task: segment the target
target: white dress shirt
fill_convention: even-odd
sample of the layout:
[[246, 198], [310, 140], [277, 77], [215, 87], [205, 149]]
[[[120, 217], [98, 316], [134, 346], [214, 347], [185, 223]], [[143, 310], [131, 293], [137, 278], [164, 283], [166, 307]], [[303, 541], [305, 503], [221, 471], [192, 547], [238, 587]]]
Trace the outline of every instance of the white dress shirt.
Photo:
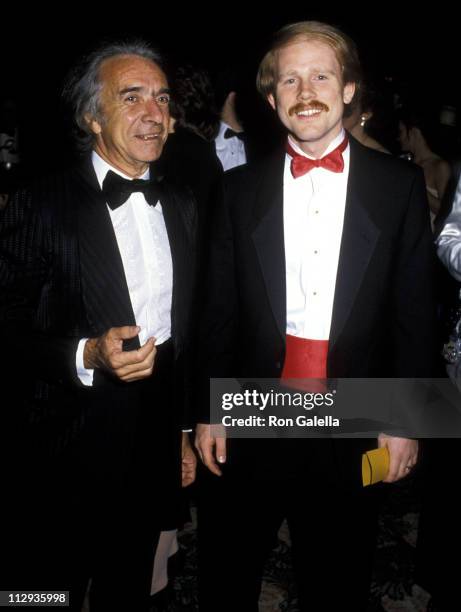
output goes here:
[[[284, 228], [286, 271], [287, 309], [287, 334], [307, 339], [318, 340], [329, 340], [341, 240], [342, 236], [349, 169], [350, 149], [349, 144], [343, 153], [344, 169], [343, 173], [335, 173], [323, 168], [314, 168], [309, 172], [295, 179], [292, 175], [290, 167], [292, 157], [287, 153], [285, 162], [284, 179]], [[324, 155], [335, 149], [345, 138], [344, 130], [331, 142]], [[308, 157], [291, 138], [290, 144], [296, 152], [303, 156]]]
[[461, 281], [461, 176], [460, 178], [457, 187], [451, 211], [447, 218], [444, 226], [436, 241], [438, 257], [444, 264], [450, 273], [456, 280]]
[[[142, 192], [134, 192], [123, 205], [114, 210], [108, 209], [114, 230], [122, 261], [136, 324], [140, 327], [139, 338], [142, 346], [151, 337], [155, 337], [157, 347], [171, 337], [171, 309], [173, 276], [171, 252], [161, 205], [149, 206]], [[111, 166], [93, 151], [92, 160], [96, 175], [101, 188], [107, 172], [111, 170], [126, 179], [130, 178]], [[83, 352], [86, 339], [82, 339], [79, 344], [76, 358], [78, 375], [83, 384], [92, 386], [93, 370], [84, 369]], [[149, 170], [140, 178], [149, 180]]]
[[237, 136], [225, 139], [224, 134], [227, 129], [232, 129], [229, 125], [222, 121], [221, 120], [219, 132], [215, 139], [215, 146], [217, 155], [223, 167], [224, 171], [245, 164], [247, 161], [244, 144]]

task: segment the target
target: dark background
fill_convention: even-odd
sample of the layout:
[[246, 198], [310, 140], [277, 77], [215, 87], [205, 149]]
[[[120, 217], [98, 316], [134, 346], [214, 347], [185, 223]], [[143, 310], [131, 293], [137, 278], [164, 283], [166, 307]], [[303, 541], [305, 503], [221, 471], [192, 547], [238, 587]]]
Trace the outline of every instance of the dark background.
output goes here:
[[24, 163], [36, 173], [66, 162], [69, 153], [59, 96], [63, 78], [70, 66], [85, 52], [105, 39], [142, 37], [176, 61], [198, 63], [213, 72], [231, 63], [239, 65], [247, 87], [250, 120], [264, 122], [266, 110], [254, 91], [254, 79], [258, 63], [267, 47], [273, 32], [286, 23], [308, 19], [316, 19], [335, 24], [352, 36], [358, 45], [367, 72], [396, 91], [409, 94], [437, 116], [443, 105], [460, 106], [460, 46], [455, 15], [440, 15], [441, 5], [433, 4], [423, 11], [420, 7], [412, 13], [402, 14], [403, 4], [369, 3], [360, 8], [335, 10], [327, 7], [319, 10], [275, 8], [268, 9], [268, 4], [251, 4], [252, 17], [245, 17], [243, 5], [217, 3], [213, 6], [197, 3], [187, 9], [176, 3], [141, 3], [130, 0], [121, 5], [95, 6], [58, 5], [54, 11], [43, 6], [33, 12], [24, 6], [12, 6], [9, 15], [2, 18], [0, 40], [0, 96], [14, 98], [17, 108], [21, 155]]

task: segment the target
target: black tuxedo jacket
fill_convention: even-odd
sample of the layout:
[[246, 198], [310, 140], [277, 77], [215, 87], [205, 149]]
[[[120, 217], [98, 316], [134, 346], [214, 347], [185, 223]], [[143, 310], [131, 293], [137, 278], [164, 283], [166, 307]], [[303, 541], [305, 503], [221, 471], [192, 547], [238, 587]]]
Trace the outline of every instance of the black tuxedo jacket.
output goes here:
[[[428, 210], [422, 173], [414, 166], [365, 148], [351, 138], [350, 166], [344, 223], [335, 292], [327, 367], [329, 377], [428, 377], [433, 374], [434, 344], [434, 302], [432, 288], [433, 253]], [[206, 377], [247, 377], [278, 378], [282, 372], [285, 354], [286, 312], [286, 284], [283, 217], [283, 188], [284, 154], [280, 153], [256, 165], [236, 169], [225, 175], [223, 204], [216, 220], [210, 259], [209, 302], [205, 313], [202, 340], [202, 361]], [[202, 400], [200, 419], [209, 420], [208, 404]]]
[[[139, 430], [140, 403], [149, 402], [149, 380], [124, 385], [96, 369], [93, 387], [83, 387], [76, 374], [75, 362], [77, 345], [81, 338], [98, 336], [111, 327], [135, 324], [123, 266], [109, 214], [89, 157], [83, 164], [63, 174], [48, 178], [16, 194], [2, 215], [0, 231], [0, 330], [5, 366], [2, 371], [3, 381], [17, 399], [9, 409], [9, 416], [27, 446], [35, 446], [38, 457], [68, 449], [93, 472], [100, 469], [101, 477], [115, 480], [126, 471]], [[163, 182], [160, 186], [162, 208], [171, 249], [173, 265], [172, 334], [174, 365], [171, 377], [171, 393], [176, 412], [168, 422], [174, 422], [179, 435], [182, 412], [187, 401], [186, 383], [195, 273], [196, 231], [196, 205], [186, 193]], [[152, 446], [160, 449], [168, 437], [162, 430], [166, 423], [164, 412], [172, 413], [172, 408], [156, 405], [152, 395], [152, 410], [158, 411], [157, 428], [152, 433]], [[137, 339], [131, 346], [140, 346]]]

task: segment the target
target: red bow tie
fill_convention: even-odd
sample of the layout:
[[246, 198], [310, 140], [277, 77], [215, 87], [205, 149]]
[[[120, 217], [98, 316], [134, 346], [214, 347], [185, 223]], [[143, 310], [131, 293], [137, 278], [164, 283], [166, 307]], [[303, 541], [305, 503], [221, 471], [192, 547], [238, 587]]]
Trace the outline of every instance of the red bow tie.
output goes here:
[[297, 153], [287, 141], [286, 149], [287, 153], [292, 157], [291, 166], [291, 171], [294, 178], [297, 178], [305, 174], [315, 167], [321, 167], [336, 173], [341, 173], [344, 169], [344, 162], [342, 154], [346, 148], [348, 143], [347, 135], [340, 145], [327, 155], [320, 159], [311, 159]]

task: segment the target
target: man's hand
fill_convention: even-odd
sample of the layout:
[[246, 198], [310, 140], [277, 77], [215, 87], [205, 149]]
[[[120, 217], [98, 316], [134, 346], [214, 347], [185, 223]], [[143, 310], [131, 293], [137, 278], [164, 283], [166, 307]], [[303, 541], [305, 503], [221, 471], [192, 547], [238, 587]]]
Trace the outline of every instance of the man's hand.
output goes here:
[[387, 447], [390, 458], [389, 471], [387, 477], [382, 481], [388, 483], [395, 482], [408, 475], [412, 468], [416, 465], [418, 456], [418, 441], [410, 439], [395, 437], [382, 433], [378, 437], [378, 444], [379, 448], [383, 447]]
[[196, 456], [191, 446], [189, 438], [189, 434], [186, 432], [182, 432], [182, 488], [186, 487], [190, 485], [195, 481], [196, 475], [196, 471], [197, 461]]
[[137, 336], [140, 330], [138, 326], [124, 326], [110, 329], [101, 336], [87, 340], [84, 349], [84, 366], [89, 369], [100, 368], [109, 372], [119, 379], [125, 382], [131, 382], [149, 377], [152, 373], [156, 353], [155, 338], [149, 338], [145, 344], [137, 350], [123, 352], [123, 341]]
[[[195, 446], [203, 463], [205, 464], [212, 473], [218, 476], [223, 475], [215, 459], [215, 455], [220, 465], [226, 462], [226, 444], [225, 431], [223, 427], [223, 435], [214, 437], [211, 432], [211, 425], [207, 424], [197, 424], [196, 429]], [[215, 429], [218, 426], [214, 425]]]

